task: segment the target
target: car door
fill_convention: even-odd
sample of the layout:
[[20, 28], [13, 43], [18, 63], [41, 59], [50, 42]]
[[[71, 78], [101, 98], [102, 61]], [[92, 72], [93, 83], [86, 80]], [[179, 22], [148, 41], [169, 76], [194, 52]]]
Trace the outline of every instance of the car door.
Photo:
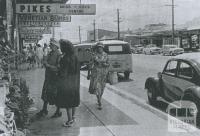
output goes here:
[[175, 91], [174, 93], [179, 96], [180, 99], [183, 95], [185, 90], [190, 87], [195, 85], [195, 81], [197, 80], [195, 80], [196, 74], [197, 73], [190, 63], [186, 61], [180, 61], [178, 65], [177, 76], [176, 85], [177, 83], [176, 88], [174, 91]]
[[176, 88], [177, 73], [178, 61], [176, 60], [172, 60], [168, 61], [168, 62], [165, 67], [162, 74], [162, 89], [164, 90], [162, 90], [164, 93], [164, 97], [169, 101], [173, 101], [178, 99], [178, 97], [176, 93], [174, 91]]

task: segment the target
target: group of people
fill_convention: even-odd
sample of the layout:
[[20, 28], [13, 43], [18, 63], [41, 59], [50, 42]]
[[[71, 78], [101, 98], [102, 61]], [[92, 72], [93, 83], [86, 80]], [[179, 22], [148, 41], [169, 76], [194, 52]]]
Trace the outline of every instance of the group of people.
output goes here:
[[[41, 97], [43, 101], [43, 106], [42, 110], [37, 113], [37, 116], [42, 117], [46, 116], [48, 113], [48, 105], [56, 105], [56, 110], [52, 117], [53, 118], [61, 117], [62, 115], [61, 108], [65, 108], [67, 113], [67, 121], [62, 125], [65, 127], [71, 127], [75, 121], [75, 117], [76, 107], [78, 107], [80, 103], [80, 68], [79, 61], [75, 52], [73, 45], [70, 41], [62, 39], [58, 41], [53, 38], [50, 41], [49, 46], [51, 50], [43, 61], [43, 64], [46, 69], [45, 72], [45, 79], [42, 91], [42, 95]], [[108, 66], [109, 66], [107, 54], [103, 50], [103, 45], [99, 43], [96, 46], [96, 50], [91, 60], [88, 75], [88, 79], [90, 79], [89, 93], [97, 95], [98, 109], [101, 110], [102, 108], [102, 103], [101, 101], [105, 86], [106, 82], [106, 78], [108, 73]]]
[[47, 44], [45, 43], [43, 48], [42, 45], [38, 44], [35, 45], [37, 46], [33, 46], [30, 44], [27, 48], [23, 48], [25, 49], [23, 50], [26, 57], [26, 59], [29, 65], [28, 64], [28, 69], [30, 69], [34, 67], [36, 64], [38, 68], [39, 67], [43, 67], [43, 61], [47, 55], [49, 51]]

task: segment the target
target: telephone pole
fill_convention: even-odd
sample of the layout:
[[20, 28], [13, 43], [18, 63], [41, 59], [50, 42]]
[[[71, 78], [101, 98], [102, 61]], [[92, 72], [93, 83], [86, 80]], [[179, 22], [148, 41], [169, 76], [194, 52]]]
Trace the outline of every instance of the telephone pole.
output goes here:
[[52, 38], [55, 38], [55, 27], [52, 27], [53, 31], [52, 36]]
[[117, 9], [117, 18], [118, 30], [118, 41], [120, 38], [120, 26], [119, 13], [119, 9]]
[[79, 25], [79, 42], [81, 43], [82, 42], [81, 39], [81, 27]]
[[174, 44], [174, 0], [172, 0], [172, 44]]
[[94, 43], [96, 40], [96, 25], [95, 18], [93, 23], [94, 31], [93, 29], [94, 36]]
[[167, 5], [164, 6], [170, 6], [171, 7], [172, 15], [172, 44], [174, 44], [174, 39], [175, 35], [174, 32], [175, 34], [174, 30], [175, 32], [174, 28], [175, 24], [173, 23], [175, 22], [174, 19], [175, 21], [174, 17], [175, 19], [174, 15], [175, 17], [174, 13], [175, 15], [174, 11], [175, 5], [174, 4], [174, 0], [171, 0], [171, 3], [173, 4]]

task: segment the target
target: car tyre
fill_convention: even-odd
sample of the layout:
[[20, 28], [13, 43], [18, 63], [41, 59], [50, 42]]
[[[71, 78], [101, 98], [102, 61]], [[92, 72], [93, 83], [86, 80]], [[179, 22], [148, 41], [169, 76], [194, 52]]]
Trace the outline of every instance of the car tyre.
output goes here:
[[157, 101], [157, 99], [156, 90], [154, 86], [150, 86], [147, 88], [147, 92], [148, 100], [150, 105], [156, 105]]

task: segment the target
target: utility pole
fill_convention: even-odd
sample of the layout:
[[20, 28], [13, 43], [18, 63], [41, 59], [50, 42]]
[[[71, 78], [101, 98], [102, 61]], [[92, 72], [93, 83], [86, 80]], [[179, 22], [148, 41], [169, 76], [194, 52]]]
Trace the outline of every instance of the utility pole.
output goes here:
[[52, 27], [53, 31], [52, 37], [55, 38], [55, 27]]
[[81, 27], [79, 25], [79, 38], [80, 44], [82, 42], [81, 39]]
[[172, 44], [174, 44], [174, 0], [172, 0]]
[[81, 0], [80, 0], [80, 4], [82, 4]]
[[175, 34], [174, 30], [175, 32], [174, 28], [175, 24], [173, 23], [175, 22], [174, 20], [175, 16], [174, 18], [175, 14], [174, 16], [175, 13], [174, 12], [175, 5], [174, 4], [174, 0], [171, 0], [172, 4], [168, 5], [164, 5], [166, 6], [170, 6], [171, 7], [172, 15], [172, 44], [174, 44], [174, 39], [175, 35], [174, 32]]
[[94, 33], [93, 31], [94, 35], [94, 43], [96, 40], [96, 23], [94, 18], [93, 27], [94, 25], [94, 31], [93, 29]]
[[119, 9], [117, 9], [117, 18], [118, 30], [118, 41], [120, 38], [120, 21], [119, 18], [120, 20], [119, 15]]

